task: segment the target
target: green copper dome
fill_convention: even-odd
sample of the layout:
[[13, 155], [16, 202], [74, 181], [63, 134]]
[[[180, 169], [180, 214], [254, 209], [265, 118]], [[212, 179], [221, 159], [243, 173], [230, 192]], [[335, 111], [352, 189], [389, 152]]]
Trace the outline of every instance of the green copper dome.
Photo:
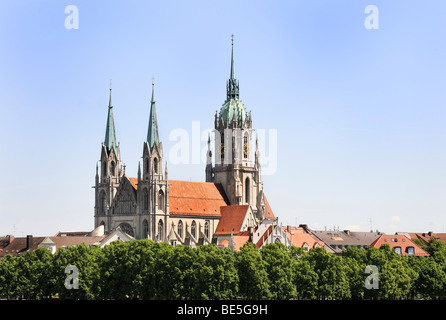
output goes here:
[[245, 108], [241, 100], [237, 99], [228, 99], [222, 106], [219, 117], [219, 124], [223, 123], [225, 127], [226, 126], [232, 123], [234, 117], [234, 113], [237, 121], [237, 126], [241, 127], [245, 122], [247, 118], [247, 113]]

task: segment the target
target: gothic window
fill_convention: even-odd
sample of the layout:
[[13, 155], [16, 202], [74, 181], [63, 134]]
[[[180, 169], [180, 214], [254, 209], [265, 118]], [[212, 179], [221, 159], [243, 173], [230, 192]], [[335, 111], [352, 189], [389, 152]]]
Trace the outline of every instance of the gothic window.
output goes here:
[[101, 201], [100, 206], [101, 206], [100, 208], [100, 212], [104, 214], [106, 213], [107, 206], [107, 202], [106, 195], [104, 191], [101, 192], [100, 201]]
[[153, 164], [154, 168], [154, 172], [157, 173], [158, 173], [158, 159], [156, 158], [154, 158]]
[[147, 220], [144, 220], [143, 223], [143, 236], [145, 239], [148, 235], [149, 231], [149, 225]]
[[164, 239], [164, 234], [163, 221], [160, 219], [158, 223], [158, 240], [161, 241]]
[[193, 220], [191, 226], [191, 233], [194, 238], [196, 237], [196, 224], [195, 220]]
[[133, 229], [130, 224], [126, 223], [121, 223], [119, 226], [122, 231], [127, 234], [133, 237], [134, 237], [134, 233]]
[[247, 177], [245, 181], [245, 203], [250, 203], [250, 181], [248, 177]]
[[206, 221], [204, 227], [204, 233], [207, 238], [209, 238], [209, 221]]
[[177, 231], [180, 238], [184, 237], [183, 236], [183, 223], [181, 219], [178, 223], [178, 229]]
[[161, 190], [160, 189], [158, 196], [158, 206], [159, 210], [164, 211], [164, 192]]
[[111, 163], [110, 170], [110, 174], [114, 176], [115, 174], [115, 163], [113, 160]]
[[150, 172], [149, 160], [147, 157], [145, 160], [145, 172], [148, 173]]
[[103, 176], [106, 176], [107, 174], [107, 162], [105, 161], [103, 161], [103, 167], [102, 165], [103, 169]]
[[148, 210], [149, 208], [149, 203], [148, 205], [149, 200], [149, 196], [148, 192], [146, 188], [144, 188], [143, 193], [143, 210]]

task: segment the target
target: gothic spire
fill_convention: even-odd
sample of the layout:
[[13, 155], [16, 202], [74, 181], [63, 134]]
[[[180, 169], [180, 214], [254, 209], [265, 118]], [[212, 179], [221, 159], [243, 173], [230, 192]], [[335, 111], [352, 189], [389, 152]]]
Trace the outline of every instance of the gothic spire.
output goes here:
[[110, 96], [109, 100], [108, 113], [106, 129], [104, 144], [109, 152], [111, 152], [112, 147], [117, 155], [117, 150], [116, 136], [115, 129], [113, 113], [113, 109], [111, 97], [111, 93], [112, 89], [110, 87]]
[[155, 143], [159, 148], [159, 140], [158, 129], [156, 111], [154, 95], [154, 81], [152, 81], [152, 91], [151, 106], [150, 111], [148, 128], [147, 141], [151, 150], [152, 150]]
[[235, 77], [234, 65], [233, 46], [233, 40], [234, 36], [232, 34], [231, 39], [232, 44], [231, 53], [231, 64], [230, 77], [228, 81], [227, 82], [227, 100], [232, 99], [238, 99], [239, 97], [239, 84]]

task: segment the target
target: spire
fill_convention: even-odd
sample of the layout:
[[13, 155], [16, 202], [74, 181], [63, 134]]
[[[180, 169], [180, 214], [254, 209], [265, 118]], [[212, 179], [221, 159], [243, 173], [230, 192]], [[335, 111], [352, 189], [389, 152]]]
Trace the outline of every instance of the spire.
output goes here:
[[230, 77], [228, 81], [227, 82], [227, 100], [232, 99], [238, 99], [239, 97], [239, 84], [235, 77], [234, 64], [233, 49], [233, 45], [234, 35], [232, 35], [231, 38], [232, 45], [231, 52], [231, 64]]
[[152, 91], [151, 106], [150, 111], [148, 128], [147, 141], [149, 144], [150, 150], [152, 150], [155, 143], [159, 148], [159, 139], [157, 121], [155, 102], [154, 95], [154, 79], [152, 79]]
[[113, 148], [116, 154], [118, 154], [117, 151], [116, 135], [115, 130], [112, 101], [111, 96], [111, 95], [112, 90], [110, 86], [110, 93], [108, 111], [108, 113], [105, 138], [104, 143], [104, 144], [109, 152]]

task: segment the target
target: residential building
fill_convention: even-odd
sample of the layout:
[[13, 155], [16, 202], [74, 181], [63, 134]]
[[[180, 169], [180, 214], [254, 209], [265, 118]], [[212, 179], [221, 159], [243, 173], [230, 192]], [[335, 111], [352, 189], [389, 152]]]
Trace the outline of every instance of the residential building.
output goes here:
[[387, 244], [391, 247], [390, 248], [402, 256], [430, 256], [427, 252], [413, 242], [405, 235], [399, 234], [394, 235], [382, 235], [377, 239], [370, 244], [371, 247], [380, 248], [382, 245]]

